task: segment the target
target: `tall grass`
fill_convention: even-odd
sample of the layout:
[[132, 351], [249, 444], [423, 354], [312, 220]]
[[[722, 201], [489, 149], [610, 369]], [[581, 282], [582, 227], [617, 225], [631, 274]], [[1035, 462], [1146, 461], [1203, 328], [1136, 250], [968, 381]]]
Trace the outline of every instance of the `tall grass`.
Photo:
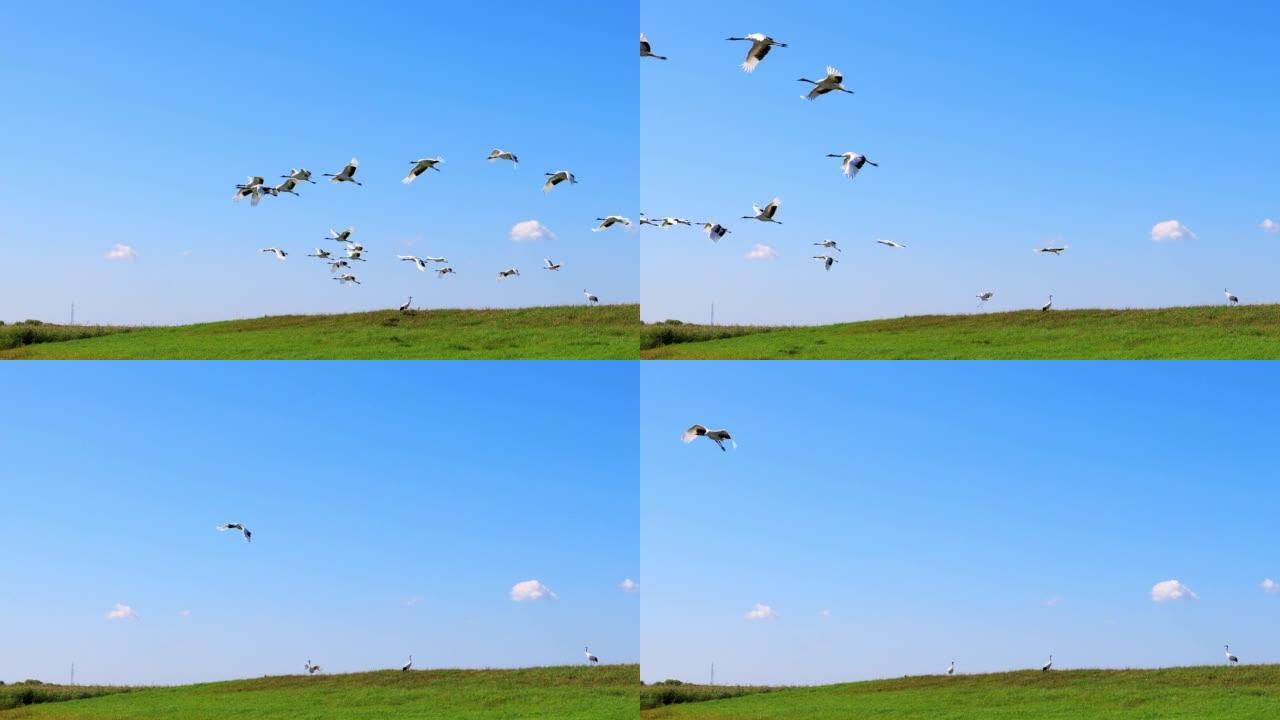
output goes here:
[[66, 686], [27, 682], [11, 685], [0, 685], [0, 711], [31, 705], [83, 699], [128, 692], [133, 688], [102, 686]]
[[18, 323], [5, 325], [0, 323], [0, 350], [6, 350], [43, 343], [50, 343], [89, 338], [129, 331], [132, 328], [107, 326], [76, 326], [45, 324], [38, 321], [25, 321]]
[[780, 688], [761, 686], [741, 686], [699, 685], [668, 682], [642, 686], [640, 694], [640, 709], [645, 710], [670, 705], [718, 700], [753, 694], [775, 691]]

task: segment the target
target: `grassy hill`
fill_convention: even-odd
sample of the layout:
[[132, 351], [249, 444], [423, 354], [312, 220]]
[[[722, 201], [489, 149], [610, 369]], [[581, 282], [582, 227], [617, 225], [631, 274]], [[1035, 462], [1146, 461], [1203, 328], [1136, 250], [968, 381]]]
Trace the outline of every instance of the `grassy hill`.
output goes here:
[[169, 327], [119, 328], [13, 325], [0, 327], [0, 358], [57, 359], [637, 359], [641, 325], [638, 305], [601, 305], [482, 310], [422, 310], [401, 314], [393, 310], [341, 315], [283, 316]]
[[53, 720], [226, 720], [231, 717], [258, 720], [348, 720], [358, 718], [445, 720], [552, 720], [635, 720], [638, 711], [639, 667], [635, 665], [554, 667], [516, 670], [471, 670], [391, 671], [311, 677], [288, 676], [163, 688], [146, 688], [92, 698], [29, 705], [0, 712], [0, 719], [37, 718]]
[[811, 327], [720, 327], [656, 324], [643, 327], [641, 357], [649, 359], [1280, 359], [1280, 305], [1182, 307], [1150, 310], [1098, 310], [1036, 311], [944, 316], [922, 316]]
[[1030, 718], [1046, 720], [1247, 720], [1280, 717], [1280, 666], [1216, 666], [1152, 670], [1086, 670], [1045, 673], [1035, 671], [969, 676], [930, 676], [805, 688], [783, 689], [720, 700], [672, 705], [641, 711], [642, 720], [672, 719], [693, 720], [866, 720], [886, 718], [897, 720], [1007, 720]]

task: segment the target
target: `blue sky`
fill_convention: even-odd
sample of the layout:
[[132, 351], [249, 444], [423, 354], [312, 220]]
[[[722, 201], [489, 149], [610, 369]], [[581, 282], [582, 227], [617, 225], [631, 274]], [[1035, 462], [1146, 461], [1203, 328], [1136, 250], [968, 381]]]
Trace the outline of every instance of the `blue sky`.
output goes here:
[[[472, 3], [441, 5], [312, 3], [306, 8], [264, 3], [204, 8], [156, 2], [114, 4], [59, 2], [7, 7], [3, 15], [10, 36], [0, 52], [0, 81], [8, 111], [0, 119], [10, 171], [3, 192], [4, 227], [0, 232], [10, 276], [0, 289], [0, 320], [31, 318], [66, 321], [73, 301], [78, 322], [169, 323], [292, 312], [338, 312], [398, 305], [411, 293], [424, 306], [513, 306], [580, 303], [584, 286], [607, 302], [638, 302], [637, 236], [620, 231], [590, 234], [598, 215], [636, 213], [638, 125], [635, 5], [539, 5]], [[355, 155], [365, 186], [306, 185], [298, 197], [268, 198], [257, 208], [231, 202], [234, 185], [257, 173], [271, 179], [301, 165], [317, 173], [337, 171]], [[305, 257], [331, 229], [354, 225], [372, 260], [357, 267], [362, 286], [339, 287], [319, 261]], [[397, 254], [446, 256], [458, 274], [442, 281], [395, 260]], [[400, 185], [412, 159], [443, 155], [443, 172]], [[512, 242], [513, 225], [535, 219], [555, 233], [555, 240]], [[575, 171], [581, 184], [542, 194], [543, 172]], [[520, 168], [483, 160], [494, 146], [518, 153]], [[498, 285], [495, 273], [514, 264], [525, 277]], [[271, 245], [294, 254], [282, 264], [258, 250]], [[104, 259], [118, 243], [132, 248], [132, 260]], [[558, 275], [540, 271], [544, 254], [565, 265]]]
[[[0, 542], [7, 559], [0, 594], [0, 680], [65, 681], [72, 661], [83, 683], [172, 683], [298, 672], [309, 657], [332, 673], [397, 666], [412, 652], [419, 667], [506, 666], [578, 663], [586, 643], [606, 662], [638, 662], [638, 595], [618, 587], [627, 577], [639, 583], [636, 441], [638, 369], [631, 363], [467, 363], [356, 363], [12, 365], [6, 369], [6, 413], [0, 448], [7, 460], [1, 470]], [[559, 597], [514, 602], [510, 594], [515, 584], [536, 579]], [[251, 545], [214, 525], [241, 520], [255, 533]], [[107, 619], [120, 602], [137, 616]]]
[[[643, 317], [706, 321], [714, 301], [717, 322], [801, 324], [924, 313], [973, 311], [979, 291], [995, 291], [991, 309], [1038, 307], [1051, 292], [1059, 308], [1221, 303], [1226, 286], [1247, 302], [1276, 302], [1273, 278], [1280, 259], [1280, 235], [1260, 228], [1266, 218], [1280, 224], [1280, 197], [1274, 177], [1280, 154], [1273, 131], [1280, 123], [1280, 95], [1273, 91], [1274, 38], [1280, 7], [1262, 1], [1213, 6], [1195, 2], [1069, 3], [801, 3], [645, 0], [640, 24], [666, 62], [646, 60], [641, 67], [641, 210], [725, 223], [733, 232], [716, 246], [695, 230], [645, 228], [641, 264]], [[820, 76], [828, 63], [840, 69], [854, 95], [825, 96], [810, 104], [796, 78]], [[748, 46], [723, 40], [757, 31], [790, 44], [774, 50], [751, 76], [738, 69]], [[880, 163], [849, 182], [826, 153], [859, 152]], [[737, 218], [776, 196], [782, 199], [779, 227]], [[829, 274], [811, 257], [822, 239], [835, 239], [845, 249]], [[1153, 242], [1153, 226], [1174, 219], [1198, 238]], [[1032, 252], [1044, 243], [1068, 243], [1070, 251], [1058, 258]], [[744, 260], [756, 243], [772, 247], [774, 260]], [[905, 243], [909, 249], [896, 252], [873, 244], [878, 237]]]
[[[1246, 662], [1280, 662], [1280, 596], [1259, 586], [1268, 578], [1280, 583], [1280, 564], [1275, 557], [1274, 402], [1280, 383], [1266, 364], [1139, 363], [644, 363], [642, 368], [641, 453], [642, 671], [645, 679], [704, 680], [713, 661], [719, 682], [820, 683], [941, 671], [954, 659], [963, 673], [1037, 667], [1052, 652], [1060, 667], [1210, 664], [1222, 661], [1225, 642]], [[681, 444], [680, 433], [693, 422], [731, 429], [740, 448], [722, 453], [706, 440]], [[1199, 598], [1153, 600], [1155, 585], [1173, 580]], [[746, 620], [758, 602], [772, 609], [772, 619]]]

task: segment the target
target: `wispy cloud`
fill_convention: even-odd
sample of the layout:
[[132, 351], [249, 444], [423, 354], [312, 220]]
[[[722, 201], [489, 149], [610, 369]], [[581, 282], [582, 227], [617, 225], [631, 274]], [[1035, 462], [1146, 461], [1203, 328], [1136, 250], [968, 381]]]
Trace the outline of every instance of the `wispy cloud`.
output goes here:
[[1059, 606], [1063, 602], [1063, 598], [1059, 596], [1056, 596], [1042, 601], [1042, 605], [1050, 608]]
[[1152, 588], [1151, 597], [1154, 602], [1176, 601], [1185, 599], [1198, 600], [1198, 595], [1188, 587], [1176, 579], [1156, 583]]
[[535, 601], [546, 598], [553, 599], [558, 599], [558, 596], [548, 587], [538, 580], [534, 579], [517, 583], [510, 590], [511, 599], [516, 602]]
[[404, 607], [415, 607], [421, 604], [424, 600], [423, 596], [414, 596], [403, 599], [400, 604]]
[[1270, 578], [1266, 578], [1260, 585], [1261, 589], [1268, 594], [1280, 594], [1280, 584]]
[[766, 244], [758, 243], [743, 257], [748, 260], [772, 260], [776, 258], [777, 254], [774, 248]]
[[775, 619], [778, 615], [771, 606], [761, 603], [756, 603], [753, 608], [744, 615], [745, 619], [750, 621], [767, 620]]
[[832, 611], [829, 609], [823, 609], [819, 612], [819, 616], [823, 619], [830, 619], [832, 615]]
[[133, 247], [121, 243], [117, 243], [103, 256], [108, 260], [131, 260], [136, 258], [137, 254]]
[[1271, 233], [1280, 233], [1280, 224], [1270, 218], [1266, 218], [1258, 225], [1264, 232]]
[[1156, 242], [1180, 241], [1186, 239], [1198, 239], [1198, 236], [1189, 228], [1176, 219], [1162, 222], [1155, 224], [1151, 231], [1151, 239]]
[[639, 584], [629, 578], [625, 578], [618, 586], [625, 592], [630, 593], [635, 593], [639, 592]]
[[184, 609], [178, 612], [179, 616], [184, 617], [189, 617], [192, 615], [192, 611], [188, 609]]
[[112, 610], [105, 614], [105, 618], [109, 620], [120, 620], [135, 619], [137, 615], [136, 611], [128, 605], [121, 603], [116, 603]]
[[510, 234], [510, 239], [517, 242], [521, 242], [536, 241], [556, 238], [556, 234], [537, 220], [529, 220], [517, 223], [512, 228]]

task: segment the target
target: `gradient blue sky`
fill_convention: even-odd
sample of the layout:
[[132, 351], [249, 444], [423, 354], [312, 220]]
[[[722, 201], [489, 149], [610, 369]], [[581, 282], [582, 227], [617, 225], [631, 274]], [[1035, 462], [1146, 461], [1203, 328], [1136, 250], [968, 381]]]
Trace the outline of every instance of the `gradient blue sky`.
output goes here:
[[[635, 4], [409, 3], [205, 6], [154, 2], [54, 2], [7, 6], [2, 14], [8, 37], [0, 52], [0, 82], [7, 111], [0, 116], [0, 134], [7, 138], [1, 238], [9, 277], [0, 287], [0, 320], [32, 318], [66, 321], [73, 301], [78, 322], [168, 323], [292, 312], [337, 312], [399, 305], [409, 293], [424, 306], [512, 306], [580, 303], [584, 286], [609, 303], [639, 299], [637, 236], [620, 231], [592, 235], [595, 217], [616, 212], [634, 216], [638, 200], [636, 10]], [[294, 167], [334, 173], [356, 155], [365, 186], [306, 185], [300, 197], [268, 198], [257, 208], [232, 203], [233, 185], [256, 173], [272, 179]], [[309, 253], [331, 229], [354, 225], [371, 261], [356, 267], [363, 286], [340, 287]], [[441, 282], [394, 259], [397, 254], [446, 255], [458, 274]], [[509, 238], [513, 224], [532, 219], [543, 222], [559, 239], [518, 243]], [[443, 155], [443, 168], [406, 187], [399, 183], [416, 157]], [[581, 184], [543, 195], [544, 171], [574, 170]], [[520, 169], [483, 160], [494, 146], [518, 153]], [[112, 262], [103, 258], [118, 242], [134, 248], [136, 259]], [[525, 273], [518, 281], [496, 283], [496, 272], [514, 264]], [[545, 254], [565, 265], [558, 275], [537, 271]], [[294, 254], [283, 264], [258, 250], [277, 245]]]
[[[991, 309], [1038, 307], [1051, 292], [1059, 308], [1221, 303], [1225, 285], [1247, 302], [1278, 301], [1273, 279], [1280, 262], [1280, 236], [1258, 227], [1268, 217], [1280, 224], [1280, 197], [1274, 175], [1280, 163], [1280, 93], [1274, 92], [1274, 49], [1280, 6], [1265, 2], [996, 3], [864, 3], [645, 0], [641, 10], [641, 27], [668, 62], [644, 61], [641, 73], [641, 208], [650, 214], [719, 220], [735, 231], [716, 246], [695, 230], [645, 230], [641, 262], [643, 318], [706, 321], [714, 301], [717, 321], [803, 324], [924, 313], [973, 311], [977, 292], [995, 291]], [[748, 46], [723, 39], [761, 31], [791, 45], [773, 51], [751, 76], [737, 69]], [[804, 101], [798, 77], [819, 77], [828, 63], [840, 69], [854, 94]], [[825, 154], [856, 150], [882, 164], [849, 182]], [[1150, 238], [1154, 224], [1177, 219], [1199, 239], [1156, 243]], [[777, 227], [738, 218], [777, 195], [783, 203]], [[830, 238], [845, 248], [832, 272], [822, 271], [811, 243]], [[774, 261], [746, 261], [743, 256], [758, 242], [776, 249]], [[1070, 244], [1060, 258], [1032, 253], [1043, 242]], [[906, 243], [910, 249], [896, 252], [872, 243], [878, 237]]]
[[[634, 363], [459, 363], [148, 363], [6, 366], [0, 541], [7, 557], [0, 592], [0, 680], [65, 681], [73, 660], [81, 683], [171, 683], [299, 672], [308, 657], [332, 673], [398, 666], [410, 652], [419, 667], [510, 666], [581, 663], [585, 643], [606, 662], [638, 662], [638, 595], [618, 588], [626, 577], [639, 582], [636, 437], [639, 381]], [[534, 578], [547, 585], [560, 599], [513, 603], [512, 585]], [[252, 544], [213, 528], [225, 521], [243, 521], [255, 532]], [[117, 602], [133, 608], [136, 619], [106, 620]]]
[[[705, 680], [712, 661], [724, 683], [819, 683], [940, 672], [954, 659], [963, 673], [1037, 667], [1052, 651], [1060, 667], [1210, 664], [1222, 661], [1227, 641], [1245, 662], [1280, 662], [1280, 597], [1259, 587], [1266, 577], [1280, 582], [1280, 562], [1275, 555], [1274, 406], [1280, 383], [1269, 365], [1220, 363], [643, 363], [641, 416], [642, 670], [645, 679]], [[708, 441], [681, 444], [680, 432], [695, 421], [731, 429], [740, 448], [722, 454]], [[1176, 578], [1200, 599], [1154, 603], [1153, 585]], [[757, 602], [774, 608], [772, 620], [743, 619]]]

